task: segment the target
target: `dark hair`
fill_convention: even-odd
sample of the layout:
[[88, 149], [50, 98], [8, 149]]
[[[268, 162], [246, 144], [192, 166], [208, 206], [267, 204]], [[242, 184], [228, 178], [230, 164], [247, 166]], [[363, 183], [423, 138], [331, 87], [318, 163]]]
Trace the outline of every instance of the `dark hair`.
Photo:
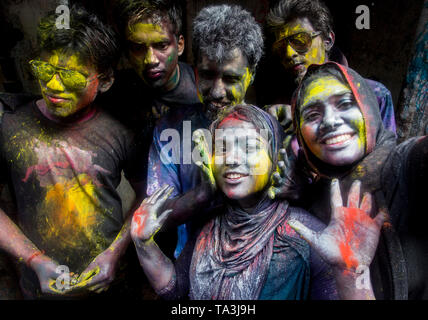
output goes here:
[[118, 40], [114, 31], [100, 20], [95, 14], [89, 12], [84, 8], [74, 4], [70, 9], [69, 29], [63, 28], [59, 29], [56, 25], [56, 20], [59, 15], [54, 12], [50, 13], [40, 21], [37, 31], [38, 46], [39, 52], [46, 51], [51, 52], [59, 49], [71, 53], [78, 53], [83, 62], [90, 61], [98, 71], [106, 76], [111, 76], [116, 65], [120, 54]]
[[239, 6], [221, 5], [216, 6], [210, 6], [202, 9], [193, 21], [193, 29], [192, 44], [195, 61], [198, 61], [202, 54], [207, 55], [210, 60], [221, 62], [231, 58], [231, 53], [235, 48], [240, 49], [247, 59], [251, 70], [254, 71], [258, 62], [263, 54], [263, 36], [261, 28], [250, 13]]
[[172, 28], [172, 32], [178, 37], [182, 31], [182, 11], [180, 1], [175, 0], [118, 0], [115, 6], [118, 15], [117, 20], [119, 30], [123, 37], [124, 37], [126, 29], [131, 25], [139, 22], [144, 19], [149, 18], [153, 19], [155, 24], [159, 24], [166, 19], [170, 24]]
[[334, 25], [332, 16], [328, 8], [322, 1], [316, 0], [281, 0], [275, 7], [271, 9], [267, 16], [267, 24], [270, 29], [276, 29], [297, 18], [307, 18], [310, 22], [316, 31], [321, 31], [323, 39], [328, 39], [330, 32], [333, 32], [333, 25]]

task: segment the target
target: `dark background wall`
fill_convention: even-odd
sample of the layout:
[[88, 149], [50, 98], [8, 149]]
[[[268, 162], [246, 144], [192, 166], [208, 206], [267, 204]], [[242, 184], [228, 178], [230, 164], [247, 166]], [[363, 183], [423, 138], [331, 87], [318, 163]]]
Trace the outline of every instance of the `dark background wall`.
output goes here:
[[[336, 44], [347, 58], [350, 66], [366, 77], [380, 81], [388, 87], [392, 93], [394, 104], [397, 104], [406, 74], [418, 21], [423, 4], [423, 0], [364, 0], [330, 1], [324, 1], [332, 12], [335, 22]], [[0, 26], [3, 40], [0, 49], [0, 91], [17, 92], [23, 91], [32, 92], [37, 92], [38, 88], [28, 70], [27, 61], [32, 58], [35, 46], [35, 33], [38, 19], [48, 11], [68, 1], [50, 0], [0, 0]], [[264, 24], [266, 12], [276, 0], [184, 0], [184, 31], [186, 38], [186, 50], [182, 60], [192, 62], [191, 49], [191, 21], [200, 9], [207, 5], [224, 3], [238, 4], [249, 10], [260, 23]], [[358, 14], [355, 13], [356, 7], [362, 4], [367, 5], [370, 10], [370, 30], [357, 30], [355, 23]], [[71, 0], [67, 3], [80, 2], [102, 15], [108, 17], [113, 13], [108, 9], [110, 0], [99, 0], [95, 1], [83, 0]], [[253, 90], [250, 95], [254, 94]]]

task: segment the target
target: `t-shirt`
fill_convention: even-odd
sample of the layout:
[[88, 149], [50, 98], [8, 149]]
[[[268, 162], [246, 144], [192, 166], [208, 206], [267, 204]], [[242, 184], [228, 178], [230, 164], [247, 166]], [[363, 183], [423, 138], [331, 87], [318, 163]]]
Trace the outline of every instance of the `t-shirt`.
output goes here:
[[128, 180], [136, 180], [133, 176], [139, 176], [141, 168], [135, 165], [134, 153], [135, 149], [134, 134], [105, 111], [95, 108], [84, 120], [70, 125], [60, 124], [46, 118], [39, 110], [34, 100], [17, 108], [14, 112], [4, 113], [0, 128], [0, 183], [8, 182], [17, 206], [17, 221], [24, 234], [41, 250], [61, 265], [66, 265], [71, 272], [79, 273], [84, 270], [95, 257], [109, 246], [121, 229], [123, 224], [121, 201], [116, 189], [120, 181], [122, 168]]

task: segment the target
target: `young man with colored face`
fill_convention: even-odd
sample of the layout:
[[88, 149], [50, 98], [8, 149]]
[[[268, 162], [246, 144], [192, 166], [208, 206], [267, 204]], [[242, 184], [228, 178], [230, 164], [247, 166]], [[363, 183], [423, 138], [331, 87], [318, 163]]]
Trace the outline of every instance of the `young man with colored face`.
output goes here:
[[0, 184], [7, 183], [17, 208], [16, 216], [10, 217], [0, 209], [0, 247], [19, 262], [21, 279], [20, 284], [24, 297], [33, 298], [86, 296], [94, 292], [98, 293], [116, 286], [114, 281], [123, 254], [129, 242], [129, 221], [123, 217], [120, 197], [116, 191], [122, 169], [138, 191], [139, 182], [145, 174], [134, 163], [135, 135], [100, 107], [97, 96], [107, 91], [114, 81], [113, 70], [119, 53], [117, 40], [112, 30], [101, 22], [98, 18], [81, 7], [73, 6], [70, 10], [70, 29], [57, 29], [55, 23], [57, 15], [53, 13], [42, 19], [38, 27], [39, 55], [29, 62], [32, 73], [38, 81], [43, 98], [24, 103], [3, 114], [0, 123]]
[[[273, 54], [277, 56], [284, 68], [275, 79], [284, 78], [284, 80], [268, 85], [274, 90], [268, 95], [270, 100], [262, 103], [267, 104], [278, 103], [268, 108], [269, 112], [280, 120], [285, 127], [291, 126], [290, 107], [292, 93], [303, 77], [311, 64], [322, 64], [330, 60], [347, 65], [346, 59], [334, 45], [335, 37], [333, 30], [333, 21], [330, 11], [320, 0], [281, 0], [269, 13], [267, 19], [268, 27], [273, 34], [274, 40], [272, 47]], [[378, 82], [366, 79], [370, 86], [376, 94], [384, 126], [392, 132], [396, 132], [395, 118], [391, 94], [385, 86]]]
[[[180, 107], [199, 103], [197, 96], [194, 71], [187, 63], [177, 61], [184, 51], [185, 41], [181, 32], [182, 24], [182, 11], [178, 2], [171, 0], [133, 0], [131, 1], [118, 1], [114, 9], [119, 14], [116, 18], [116, 23], [122, 42], [125, 55], [133, 69], [118, 70], [114, 85], [104, 97], [110, 104], [113, 100], [115, 105], [120, 105], [124, 107], [119, 110], [112, 110], [116, 117], [139, 132], [141, 145], [139, 151], [143, 157], [147, 158], [152, 139], [153, 129], [157, 120], [170, 112], [179, 112]], [[147, 170], [147, 161], [140, 164]], [[142, 191], [145, 192], [145, 186]]]
[[[174, 212], [167, 223], [166, 229], [171, 226], [176, 226], [186, 221], [186, 215], [210, 201], [215, 187], [211, 181], [202, 182], [199, 169], [192, 160], [192, 151], [195, 145], [192, 141], [192, 135], [195, 130], [208, 127], [212, 120], [216, 119], [218, 114], [230, 106], [244, 103], [246, 91], [253, 80], [257, 64], [263, 52], [263, 39], [261, 29], [250, 13], [237, 6], [221, 5], [207, 7], [201, 10], [193, 22], [193, 36], [192, 43], [196, 69], [196, 77], [199, 99], [201, 103], [197, 106], [189, 106], [186, 111], [173, 117], [167, 116], [158, 123], [154, 131], [153, 142], [150, 150], [149, 159], [148, 182], [147, 194], [150, 195], [161, 186], [166, 185], [173, 186], [174, 190], [170, 196], [171, 200], [167, 201], [165, 207], [174, 208]], [[175, 256], [178, 256], [186, 241], [188, 233], [185, 225], [181, 225], [179, 229], [178, 240]], [[179, 138], [172, 141], [166, 129], [173, 130], [178, 133]]]

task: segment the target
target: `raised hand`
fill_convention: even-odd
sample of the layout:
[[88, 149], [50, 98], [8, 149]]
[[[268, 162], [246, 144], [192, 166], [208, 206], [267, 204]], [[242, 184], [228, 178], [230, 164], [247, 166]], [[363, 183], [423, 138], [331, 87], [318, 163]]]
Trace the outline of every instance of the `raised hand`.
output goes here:
[[281, 125], [284, 130], [284, 131], [291, 132], [292, 130], [293, 125], [291, 111], [291, 105], [287, 104], [276, 104], [272, 105], [265, 105], [264, 110], [276, 118]]
[[291, 220], [287, 223], [305, 239], [309, 242], [309, 243], [327, 263], [339, 269], [348, 270], [354, 272], [359, 267], [364, 266], [368, 267], [371, 263], [377, 247], [381, 228], [383, 224], [387, 219], [386, 213], [380, 212], [373, 220], [370, 216], [372, 205], [372, 199], [370, 193], [365, 193], [360, 205], [360, 181], [354, 181], [350, 189], [347, 206], [343, 206], [339, 183], [335, 178], [331, 185], [331, 205], [332, 213], [330, 222], [326, 228], [320, 232], [315, 232], [296, 220]]
[[216, 184], [212, 168], [212, 160], [206, 140], [202, 130], [198, 128], [193, 134], [192, 138], [196, 145], [196, 149], [199, 151], [202, 161], [196, 161], [195, 163], [202, 171], [205, 179], [211, 187], [211, 191], [216, 192]]
[[268, 195], [271, 199], [280, 198], [284, 198], [292, 196], [292, 189], [294, 186], [294, 181], [292, 177], [292, 173], [294, 169], [294, 162], [290, 160], [287, 154], [287, 150], [291, 149], [289, 148], [292, 138], [291, 134], [284, 140], [283, 144], [283, 148], [279, 150], [279, 155], [278, 162], [276, 170], [271, 177], [271, 185], [268, 190]]
[[145, 242], [150, 239], [152, 239], [162, 226], [172, 211], [172, 209], [169, 209], [163, 212], [158, 216], [158, 211], [163, 205], [173, 191], [173, 187], [169, 186], [164, 186], [157, 190], [149, 197], [143, 200], [142, 204], [140, 206], [135, 212], [132, 219], [131, 228], [131, 237], [136, 244], [140, 242]]

